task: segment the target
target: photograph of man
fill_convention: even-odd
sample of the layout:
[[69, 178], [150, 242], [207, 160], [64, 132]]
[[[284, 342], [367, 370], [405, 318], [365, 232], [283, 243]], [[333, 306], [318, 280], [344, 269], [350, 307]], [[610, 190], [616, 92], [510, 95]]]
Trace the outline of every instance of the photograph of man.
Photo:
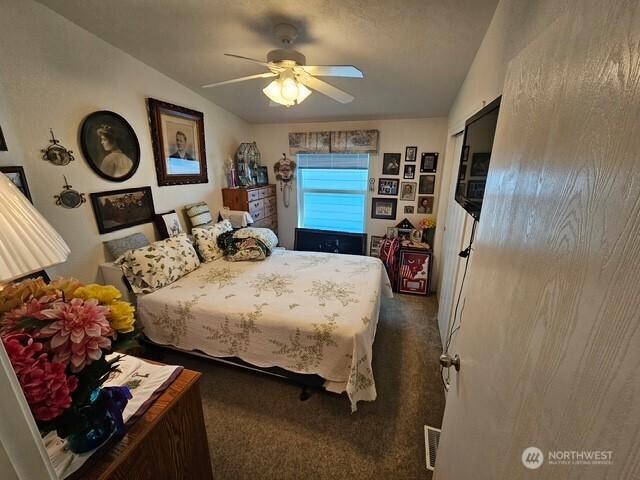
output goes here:
[[167, 122], [167, 138], [168, 136], [167, 149], [169, 154], [167, 160], [167, 173], [175, 175], [196, 175], [200, 173], [200, 163], [194, 153], [194, 129], [189, 129], [187, 125], [178, 125], [171, 122]]

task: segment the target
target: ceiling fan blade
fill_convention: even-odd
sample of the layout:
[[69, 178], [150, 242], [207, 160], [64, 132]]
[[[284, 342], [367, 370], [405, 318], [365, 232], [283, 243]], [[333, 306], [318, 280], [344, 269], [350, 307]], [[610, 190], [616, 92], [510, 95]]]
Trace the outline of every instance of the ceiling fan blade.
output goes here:
[[265, 66], [270, 68], [271, 65], [267, 62], [246, 57], [233, 54], [230, 54], [226, 53], [223, 55], [227, 56], [240, 59], [245, 60], [261, 65]]
[[279, 75], [271, 72], [266, 72], [264, 73], [258, 74], [239, 78], [210, 84], [204, 85], [200, 88], [206, 88], [215, 87], [223, 85], [235, 83], [253, 79], [264, 78], [275, 77]]
[[363, 78], [364, 76], [363, 72], [356, 67], [351, 65], [337, 65], [315, 66], [304, 65], [300, 67], [309, 74], [315, 76], [331, 76], [340, 77]]
[[325, 82], [307, 74], [308, 75], [300, 75], [298, 79], [302, 84], [327, 96], [341, 103], [349, 103], [354, 100], [353, 96]]

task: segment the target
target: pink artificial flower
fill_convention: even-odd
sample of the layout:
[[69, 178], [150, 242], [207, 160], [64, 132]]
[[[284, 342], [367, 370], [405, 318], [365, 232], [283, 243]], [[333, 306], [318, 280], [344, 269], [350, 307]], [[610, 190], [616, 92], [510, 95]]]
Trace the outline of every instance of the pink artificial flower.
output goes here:
[[55, 419], [71, 406], [72, 402], [71, 395], [78, 385], [78, 379], [74, 376], [67, 376], [65, 372], [65, 364], [51, 362], [44, 350], [42, 343], [34, 341], [30, 335], [23, 333], [15, 333], [6, 336], [2, 340], [14, 369], [19, 380], [27, 401], [36, 419], [40, 421], [49, 421]]
[[65, 303], [54, 303], [50, 309], [42, 311], [45, 317], [54, 321], [40, 330], [37, 335], [38, 338], [51, 338], [50, 346], [54, 354], [53, 361], [64, 363], [71, 362], [71, 371], [77, 372], [102, 356], [102, 349], [110, 349], [111, 341], [109, 337], [113, 337], [115, 333], [107, 319], [109, 308], [101, 305], [94, 299], [85, 300], [78, 298], [74, 298]]
[[51, 308], [53, 302], [59, 300], [59, 297], [52, 295], [34, 298], [26, 301], [18, 307], [6, 313], [2, 318], [0, 325], [0, 334], [8, 333], [16, 329], [17, 325], [25, 318], [29, 317], [44, 321], [46, 317], [42, 310]]

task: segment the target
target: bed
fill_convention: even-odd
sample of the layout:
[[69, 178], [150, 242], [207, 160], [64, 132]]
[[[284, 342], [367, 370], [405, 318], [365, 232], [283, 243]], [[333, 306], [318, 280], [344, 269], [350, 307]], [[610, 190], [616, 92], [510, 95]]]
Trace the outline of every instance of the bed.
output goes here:
[[354, 412], [358, 401], [372, 401], [377, 397], [371, 364], [372, 348], [377, 326], [381, 295], [392, 297], [391, 287], [381, 260], [372, 257], [280, 250], [276, 249], [266, 260], [258, 262], [231, 262], [220, 259], [207, 263], [175, 282], [154, 292], [138, 296], [138, 315], [146, 336], [155, 343], [220, 358], [235, 357], [258, 367], [278, 367], [300, 374], [314, 374], [324, 378], [324, 388], [335, 393], [347, 393]]

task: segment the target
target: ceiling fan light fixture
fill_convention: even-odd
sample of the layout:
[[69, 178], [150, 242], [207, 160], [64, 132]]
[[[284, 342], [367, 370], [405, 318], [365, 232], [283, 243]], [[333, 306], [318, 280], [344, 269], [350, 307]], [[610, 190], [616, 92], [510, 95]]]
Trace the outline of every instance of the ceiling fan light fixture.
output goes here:
[[276, 103], [289, 107], [299, 104], [307, 98], [311, 93], [311, 91], [292, 77], [285, 77], [272, 81], [268, 86], [263, 89], [263, 93], [271, 100]]

